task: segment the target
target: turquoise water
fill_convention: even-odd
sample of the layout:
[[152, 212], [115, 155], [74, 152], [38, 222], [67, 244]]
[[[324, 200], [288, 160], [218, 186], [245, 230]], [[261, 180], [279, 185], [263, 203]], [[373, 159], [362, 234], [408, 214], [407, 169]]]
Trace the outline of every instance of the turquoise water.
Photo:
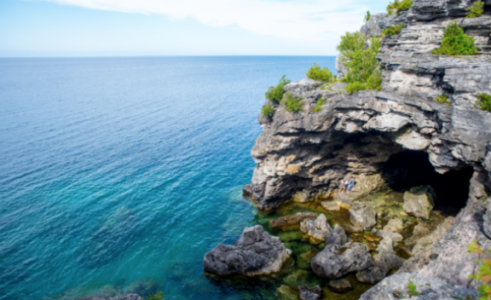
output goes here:
[[20, 300], [83, 296], [107, 290], [133, 290], [134, 282], [143, 280], [155, 282], [149, 290], [163, 290], [166, 299], [262, 299], [271, 293], [267, 288], [237, 289], [203, 277], [202, 256], [219, 243], [234, 243], [244, 227], [254, 225], [255, 208], [241, 196], [241, 186], [250, 182], [254, 165], [250, 153], [254, 140], [261, 131], [257, 119], [267, 87], [276, 83], [284, 73], [294, 81], [302, 78], [314, 61], [333, 70], [335, 57], [166, 57], [160, 58], [0, 59], [0, 300]]

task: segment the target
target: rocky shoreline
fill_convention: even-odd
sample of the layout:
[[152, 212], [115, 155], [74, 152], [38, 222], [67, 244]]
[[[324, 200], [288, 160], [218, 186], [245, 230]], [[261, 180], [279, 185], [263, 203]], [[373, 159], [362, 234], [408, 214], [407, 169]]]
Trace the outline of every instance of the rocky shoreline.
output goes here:
[[[221, 245], [205, 255], [204, 271], [221, 276], [242, 275], [246, 276], [267, 275], [282, 279], [276, 295], [282, 299], [330, 299], [347, 292], [345, 299], [399, 299], [409, 296], [408, 286], [414, 285], [422, 299], [476, 299], [479, 282], [468, 277], [477, 269], [477, 255], [466, 252], [468, 245], [476, 241], [486, 251], [491, 249], [491, 142], [491, 113], [476, 108], [477, 95], [481, 93], [491, 94], [491, 17], [488, 13], [473, 19], [464, 18], [472, 1], [433, 1], [415, 0], [409, 10], [397, 14], [377, 13], [359, 31], [367, 36], [380, 36], [383, 29], [398, 24], [405, 24], [399, 35], [384, 36], [378, 57], [382, 70], [382, 91], [365, 90], [348, 94], [344, 89], [346, 83], [336, 82], [328, 85], [308, 78], [287, 85], [283, 88], [302, 101], [302, 111], [294, 113], [277, 104], [272, 117], [258, 116], [264, 132], [256, 139], [252, 154], [256, 164], [251, 184], [244, 186], [244, 195], [252, 197], [266, 217], [255, 227], [246, 229], [234, 246]], [[430, 54], [441, 42], [445, 28], [452, 22], [457, 22], [467, 34], [475, 38], [478, 56], [454, 57]], [[354, 176], [356, 183], [351, 194], [337, 193], [341, 179]], [[337, 60], [338, 80], [346, 74], [344, 66]], [[450, 99], [446, 104], [433, 100], [444, 93]], [[326, 101], [319, 111], [312, 111], [319, 99]], [[491, 4], [486, 2], [486, 12]]]

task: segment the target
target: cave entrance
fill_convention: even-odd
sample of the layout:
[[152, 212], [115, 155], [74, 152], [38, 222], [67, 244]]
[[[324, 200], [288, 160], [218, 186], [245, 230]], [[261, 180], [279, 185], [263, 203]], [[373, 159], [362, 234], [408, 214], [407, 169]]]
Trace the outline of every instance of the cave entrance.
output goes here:
[[452, 170], [444, 174], [437, 173], [429, 160], [428, 153], [420, 151], [405, 150], [405, 151], [392, 155], [386, 163], [383, 170], [383, 175], [390, 188], [398, 192], [403, 192], [408, 190], [413, 187], [421, 185], [431, 185], [436, 191], [435, 209], [440, 210], [460, 210], [465, 206], [468, 198], [470, 180], [473, 174], [473, 168], [469, 166], [456, 170]]

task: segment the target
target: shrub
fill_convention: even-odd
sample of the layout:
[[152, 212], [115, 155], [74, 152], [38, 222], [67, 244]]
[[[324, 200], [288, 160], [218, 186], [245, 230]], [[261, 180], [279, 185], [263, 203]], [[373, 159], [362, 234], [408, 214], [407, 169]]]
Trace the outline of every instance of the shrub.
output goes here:
[[452, 104], [451, 103], [451, 102], [446, 95], [442, 95], [437, 97], [433, 100], [436, 102], [449, 104], [448, 105]]
[[297, 112], [301, 110], [303, 104], [302, 101], [299, 100], [293, 95], [289, 92], [285, 94], [281, 102], [287, 111], [292, 112]]
[[449, 55], [474, 55], [477, 51], [474, 45], [475, 39], [472, 37], [465, 34], [462, 28], [456, 22], [452, 22], [445, 31], [440, 48], [435, 49], [431, 52], [434, 54]]
[[404, 26], [404, 25], [402, 22], [401, 24], [392, 26], [393, 27], [389, 27], [383, 30], [382, 33], [384, 35], [393, 36], [391, 35], [399, 34]]
[[160, 291], [158, 292], [157, 293], [146, 298], [144, 299], [147, 300], [164, 300], [163, 296], [163, 292]]
[[485, 111], [491, 112], [491, 95], [485, 94], [486, 93], [482, 93], [478, 95], [478, 101], [476, 104], [477, 107]]
[[284, 86], [291, 82], [290, 81], [290, 80], [286, 78], [286, 75], [283, 75], [279, 82], [279, 84], [275, 87], [273, 86], [269, 87], [265, 94], [266, 99], [267, 99], [272, 102], [272, 103], [277, 104], [280, 102], [283, 97], [284, 93]]
[[487, 300], [491, 299], [491, 286], [489, 285], [491, 281], [491, 261], [490, 257], [491, 253], [491, 250], [488, 250], [487, 253], [483, 252], [481, 247], [477, 245], [477, 241], [469, 245], [468, 253], [478, 254], [480, 259], [477, 261], [480, 265], [477, 270], [475, 274], [470, 275], [470, 278], [482, 282], [478, 289], [478, 293], [482, 296], [478, 300]]
[[367, 22], [370, 20], [371, 16], [370, 11], [367, 11], [364, 19], [366, 23]]
[[315, 80], [328, 82], [333, 80], [335, 78], [334, 77], [329, 69], [325, 67], [322, 70], [321, 68], [317, 63], [313, 63], [315, 64], [308, 70], [307, 74], [306, 74], [308, 78]]
[[480, 17], [483, 13], [484, 12], [483, 8], [484, 6], [484, 2], [480, 1], [476, 1], [470, 6], [468, 15], [465, 17], [469, 18], [473, 18]]
[[381, 81], [380, 77], [379, 64], [376, 56], [379, 52], [381, 41], [381, 37], [374, 37], [368, 40], [368, 47], [364, 47], [367, 43], [365, 36], [357, 32], [353, 33], [348, 32], [346, 35], [341, 37], [341, 42], [337, 48], [341, 52], [340, 59], [341, 63], [347, 68], [347, 74], [341, 81], [348, 83], [346, 90], [351, 93], [357, 90], [370, 89], [380, 90]]
[[326, 104], [325, 100], [321, 98], [322, 99], [320, 99], [316, 102], [316, 106], [312, 109], [312, 112], [316, 113], [317, 112], [321, 111], [323, 105]]
[[408, 294], [411, 296], [419, 296], [419, 291], [418, 293], [416, 285], [413, 282], [409, 281], [408, 284]]
[[270, 117], [274, 114], [275, 110], [276, 109], [268, 104], [264, 106], [261, 110], [261, 114], [266, 117]]
[[395, 11], [397, 15], [399, 15], [401, 11], [407, 11], [413, 4], [412, 0], [405, 0], [401, 1], [397, 0], [393, 0], [395, 1], [391, 3], [387, 6], [387, 10], [390, 16], [394, 11]]

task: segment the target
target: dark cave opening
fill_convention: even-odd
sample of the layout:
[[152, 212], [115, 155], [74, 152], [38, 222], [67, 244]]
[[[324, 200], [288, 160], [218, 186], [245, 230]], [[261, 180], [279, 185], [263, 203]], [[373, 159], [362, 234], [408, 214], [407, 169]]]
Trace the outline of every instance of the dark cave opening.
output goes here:
[[452, 170], [444, 174], [437, 173], [430, 162], [428, 153], [420, 151], [405, 150], [405, 151], [392, 155], [384, 166], [383, 175], [390, 188], [399, 192], [404, 192], [415, 186], [424, 185], [431, 185], [436, 191], [435, 209], [443, 210], [452, 209], [460, 209], [465, 206], [468, 198], [470, 180], [473, 174], [473, 168], [469, 166], [458, 170]]

